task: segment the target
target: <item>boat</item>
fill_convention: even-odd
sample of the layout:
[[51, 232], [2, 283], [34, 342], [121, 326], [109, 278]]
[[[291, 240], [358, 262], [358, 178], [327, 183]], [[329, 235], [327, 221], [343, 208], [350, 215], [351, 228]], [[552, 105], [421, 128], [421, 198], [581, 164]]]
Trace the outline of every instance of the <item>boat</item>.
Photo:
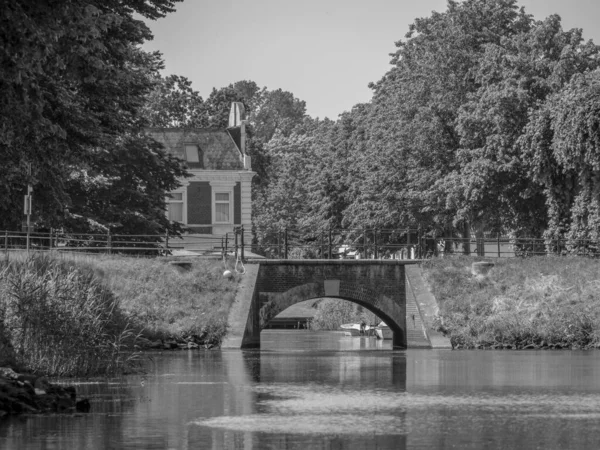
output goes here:
[[365, 325], [364, 329], [364, 333], [361, 333], [361, 323], [349, 323], [340, 325], [340, 329], [345, 332], [346, 335], [353, 336], [370, 335], [372, 327]]
[[375, 326], [375, 333], [378, 339], [387, 340], [389, 340], [393, 338], [393, 332], [386, 323], [382, 321], [376, 328]]

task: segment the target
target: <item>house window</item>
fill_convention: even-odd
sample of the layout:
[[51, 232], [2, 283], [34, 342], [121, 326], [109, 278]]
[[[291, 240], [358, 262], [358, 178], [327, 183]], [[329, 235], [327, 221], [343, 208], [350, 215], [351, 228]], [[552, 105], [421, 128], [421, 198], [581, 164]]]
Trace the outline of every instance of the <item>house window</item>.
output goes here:
[[198, 146], [196, 145], [185, 145], [185, 153], [186, 161], [190, 163], [199, 163], [200, 161], [199, 157]]
[[214, 206], [215, 216], [214, 223], [231, 223], [231, 192], [214, 192]]
[[183, 193], [179, 192], [179, 193], [176, 192], [169, 195], [171, 196], [166, 198], [167, 210], [167, 218], [172, 221], [183, 222], [183, 203], [184, 205], [183, 197]]

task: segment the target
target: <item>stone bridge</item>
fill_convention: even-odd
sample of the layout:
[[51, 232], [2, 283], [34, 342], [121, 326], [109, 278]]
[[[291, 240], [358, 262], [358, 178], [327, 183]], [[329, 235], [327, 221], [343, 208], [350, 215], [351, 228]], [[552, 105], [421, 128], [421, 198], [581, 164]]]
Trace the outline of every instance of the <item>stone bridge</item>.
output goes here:
[[405, 265], [416, 264], [415, 260], [262, 260], [251, 262], [246, 265], [246, 273], [241, 283], [229, 316], [228, 333], [223, 343], [223, 348], [248, 348], [260, 346], [260, 332], [269, 321], [279, 313], [295, 303], [316, 298], [328, 297], [344, 299], [358, 304], [371, 311], [387, 323], [394, 333], [393, 346], [399, 348], [407, 348], [406, 307], [406, 286]]

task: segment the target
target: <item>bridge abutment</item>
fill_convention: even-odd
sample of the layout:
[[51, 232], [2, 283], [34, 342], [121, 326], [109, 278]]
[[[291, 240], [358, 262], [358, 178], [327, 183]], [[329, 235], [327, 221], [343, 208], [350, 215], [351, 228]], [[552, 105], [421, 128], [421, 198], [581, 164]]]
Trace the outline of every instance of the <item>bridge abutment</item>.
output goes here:
[[406, 348], [407, 344], [406, 327], [406, 288], [405, 265], [415, 262], [398, 260], [262, 260], [247, 265], [247, 271], [241, 284], [229, 317], [228, 335], [223, 344], [223, 348], [248, 348], [260, 346], [260, 332], [272, 318], [295, 303], [321, 297], [339, 298], [356, 303], [371, 311], [384, 320], [394, 332], [393, 347]]

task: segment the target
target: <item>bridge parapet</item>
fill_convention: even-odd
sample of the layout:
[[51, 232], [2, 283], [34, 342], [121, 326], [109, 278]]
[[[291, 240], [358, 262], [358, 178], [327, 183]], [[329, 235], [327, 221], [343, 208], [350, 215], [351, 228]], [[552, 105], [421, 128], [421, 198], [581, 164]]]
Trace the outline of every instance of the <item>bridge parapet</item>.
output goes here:
[[[295, 303], [315, 298], [328, 297], [344, 299], [358, 304], [373, 312], [388, 324], [394, 332], [393, 345], [402, 348], [406, 347], [406, 302], [405, 265], [419, 262], [414, 260], [258, 260], [250, 262], [259, 265], [258, 270], [252, 270], [256, 275], [255, 282], [247, 284], [253, 288], [246, 326], [243, 334], [242, 347], [260, 347], [260, 330], [277, 314]], [[245, 297], [249, 300], [250, 296], [246, 293]]]

